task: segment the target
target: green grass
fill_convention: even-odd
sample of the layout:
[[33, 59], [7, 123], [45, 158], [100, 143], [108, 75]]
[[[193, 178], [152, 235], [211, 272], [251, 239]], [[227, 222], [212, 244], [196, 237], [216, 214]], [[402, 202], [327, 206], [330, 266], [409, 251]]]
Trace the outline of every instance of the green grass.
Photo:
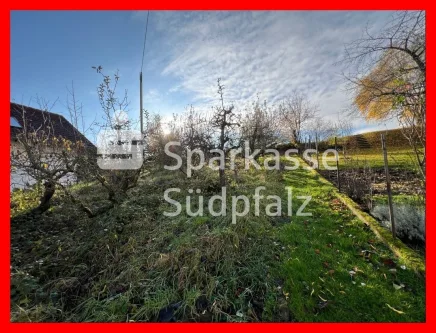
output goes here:
[[[278, 195], [284, 200], [282, 210], [286, 212], [286, 186], [292, 186], [294, 191], [293, 216], [268, 217], [263, 214], [255, 216], [253, 206], [247, 216], [238, 218], [236, 225], [231, 224], [231, 216], [214, 217], [206, 213], [203, 217], [187, 216], [184, 204], [182, 214], [176, 217], [164, 217], [163, 212], [174, 208], [162, 199], [165, 188], [178, 187], [183, 191], [170, 197], [183, 201], [188, 189], [200, 189], [206, 200], [218, 192], [218, 173], [207, 169], [196, 172], [189, 181], [179, 173], [153, 169], [143, 174], [139, 185], [130, 191], [124, 203], [91, 220], [59, 193], [55, 195], [53, 208], [38, 219], [25, 214], [39, 202], [36, 191], [19, 191], [12, 194], [11, 225], [11, 317], [12, 321], [97, 321], [134, 322], [159, 320], [159, 312], [168, 305], [178, 304], [173, 317], [179, 321], [369, 321], [423, 321], [425, 317], [425, 280], [414, 273], [412, 267], [400, 268], [403, 263], [374, 234], [335, 199], [335, 188], [312, 172], [305, 170], [286, 171], [240, 170], [237, 177], [228, 171], [228, 198], [233, 195], [246, 195], [252, 199], [256, 186], [266, 186], [263, 195]], [[72, 190], [87, 202], [97, 203], [104, 199], [104, 192], [95, 184], [82, 184]], [[295, 199], [295, 195], [311, 195], [313, 198], [304, 211], [313, 212], [313, 217], [295, 217], [302, 200]], [[362, 255], [364, 250], [373, 251], [369, 259]], [[395, 265], [396, 273], [392, 273], [385, 264]], [[264, 211], [268, 201], [262, 200], [260, 211]], [[356, 272], [352, 280], [349, 273], [352, 269]], [[394, 284], [405, 286], [396, 291]], [[193, 198], [195, 211], [197, 198]]]
[[[319, 180], [317, 175], [304, 170], [299, 170], [285, 174], [286, 183], [295, 188], [298, 195], [309, 194], [313, 196], [311, 206], [314, 217], [293, 217], [291, 223], [284, 226], [277, 233], [284, 249], [280, 257], [281, 263], [277, 269], [277, 273], [284, 281], [283, 292], [288, 295], [291, 312], [297, 321], [373, 321], [390, 322], [425, 321], [425, 297], [424, 280], [415, 274], [411, 267], [401, 268], [404, 263], [391, 252], [387, 246], [378, 241], [372, 231], [353, 215], [334, 195], [332, 186]], [[404, 288], [395, 289], [403, 283]], [[391, 273], [390, 269], [395, 269], [395, 273]]]
[[[11, 317], [13, 321], [159, 321], [159, 312], [168, 305], [181, 303], [173, 317], [181, 321], [269, 321], [282, 320], [277, 316], [276, 303], [269, 301], [277, 298], [270, 270], [275, 257], [273, 227], [268, 217], [250, 215], [239, 218], [236, 225], [231, 225], [231, 216], [219, 217], [190, 217], [185, 212], [173, 218], [163, 216], [163, 211], [170, 211], [174, 208], [163, 200], [164, 188], [181, 187], [182, 193], [171, 196], [183, 201], [188, 189], [201, 189], [206, 198], [217, 192], [218, 173], [205, 169], [189, 180], [177, 173], [159, 170], [146, 174], [138, 187], [130, 191], [124, 203], [94, 219], [89, 219], [59, 193], [54, 197], [54, 207], [39, 219], [24, 214], [37, 204], [37, 195], [26, 191], [13, 193], [11, 202], [17, 202], [11, 212], [14, 217], [11, 227], [12, 259]], [[229, 173], [228, 195], [254, 195], [254, 186], [264, 185], [270, 195], [280, 186], [281, 178], [278, 172], [268, 174], [242, 171], [237, 184]], [[92, 185], [72, 189], [87, 202], [102, 200], [103, 191], [98, 186]], [[199, 298], [204, 298], [206, 311], [196, 304]]]
[[[398, 204], [405, 204], [416, 207], [424, 207], [425, 209], [425, 198], [421, 195], [412, 195], [400, 194], [392, 195], [393, 203]], [[374, 195], [372, 199], [373, 199], [374, 204], [386, 204], [388, 203], [388, 199], [387, 195]]]
[[370, 147], [371, 148], [381, 148], [381, 134], [384, 134], [386, 139], [386, 144], [390, 149], [395, 148], [410, 148], [410, 143], [406, 137], [404, 136], [403, 129], [399, 128], [395, 129], [369, 132], [356, 135], [346, 136], [348, 137], [339, 138], [339, 142], [342, 146], [344, 143], [351, 148], [360, 147], [356, 139], [358, 137], [363, 138]]
[[[382, 149], [356, 149], [346, 151], [346, 156], [344, 157], [343, 153], [339, 153], [339, 168], [344, 169], [360, 167], [384, 168], [384, 159]], [[413, 152], [411, 149], [403, 148], [393, 148], [388, 151], [388, 164], [390, 168], [406, 170], [417, 172], [417, 166]], [[335, 159], [331, 153], [326, 160], [328, 166], [336, 167]], [[321, 154], [320, 156], [320, 169], [325, 170], [326, 169], [321, 160]]]

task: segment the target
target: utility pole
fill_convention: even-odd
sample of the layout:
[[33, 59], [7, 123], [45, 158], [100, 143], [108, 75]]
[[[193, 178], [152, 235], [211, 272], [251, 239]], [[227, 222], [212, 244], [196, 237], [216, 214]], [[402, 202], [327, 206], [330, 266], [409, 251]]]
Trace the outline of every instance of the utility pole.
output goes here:
[[141, 139], [144, 132], [143, 129], [143, 101], [142, 84], [142, 70], [140, 73], [140, 123]]
[[320, 167], [319, 166], [319, 158], [318, 143], [318, 136], [319, 135], [315, 134], [315, 146], [316, 150], [317, 166], [318, 171]]
[[385, 170], [386, 182], [388, 198], [389, 211], [391, 227], [392, 234], [395, 240], [396, 236], [396, 230], [394, 217], [393, 206], [391, 188], [390, 177], [388, 165], [387, 151], [386, 147], [385, 136], [384, 134], [381, 134], [382, 147], [383, 151], [384, 159], [384, 166]]
[[148, 10], [144, 39], [143, 49], [141, 66], [140, 77], [140, 126], [141, 136], [141, 140], [144, 140], [143, 135], [144, 135], [143, 112], [143, 100], [142, 81], [142, 73], [144, 60], [146, 41], [147, 38], [148, 24], [150, 12]]
[[335, 135], [335, 149], [336, 153], [335, 155], [336, 159], [337, 175], [337, 181], [339, 192], [340, 190], [340, 181], [339, 164], [339, 156], [337, 146], [337, 138]]

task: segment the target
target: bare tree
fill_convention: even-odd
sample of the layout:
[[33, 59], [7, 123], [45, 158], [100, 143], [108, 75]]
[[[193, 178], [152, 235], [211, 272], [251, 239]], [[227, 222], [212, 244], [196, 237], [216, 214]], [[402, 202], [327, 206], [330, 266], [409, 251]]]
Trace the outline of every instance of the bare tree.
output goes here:
[[201, 151], [206, 152], [213, 147], [213, 130], [211, 127], [211, 123], [207, 113], [201, 112], [196, 111], [192, 105], [182, 114], [174, 121], [178, 121], [180, 128], [180, 137], [182, 146], [186, 147], [192, 150], [197, 148], [203, 150]]
[[280, 121], [280, 127], [282, 132], [289, 138], [292, 143], [299, 144], [302, 140], [302, 131], [308, 127], [310, 123], [316, 116], [318, 112], [318, 107], [310, 101], [306, 95], [298, 91], [294, 90], [289, 96], [279, 103], [278, 108], [278, 113]]
[[266, 100], [262, 104], [257, 97], [255, 101], [246, 106], [244, 112], [244, 116], [241, 120], [241, 132], [242, 140], [249, 142], [249, 146], [250, 150], [261, 149], [262, 152], [268, 147], [276, 142], [278, 137], [278, 133], [277, 129], [279, 124], [279, 121], [274, 113], [272, 108], [268, 107]]
[[339, 120], [332, 124], [332, 127], [335, 135], [339, 137], [343, 137], [350, 136], [353, 132], [354, 126], [353, 128], [353, 123], [349, 120], [345, 118], [340, 120]]
[[85, 124], [83, 114], [83, 105], [77, 100], [74, 87], [74, 82], [72, 82], [70, 87], [66, 86], [67, 92], [66, 103], [66, 107], [68, 111], [70, 117], [70, 121], [73, 126], [84, 134], [86, 133]]
[[57, 187], [63, 186], [72, 183], [76, 178], [76, 170], [83, 160], [87, 150], [86, 143], [79, 140], [72, 141], [59, 136], [55, 135], [54, 125], [49, 112], [42, 111], [42, 116], [43, 120], [38, 128], [34, 128], [29, 125], [25, 113], [24, 106], [22, 110], [23, 114], [22, 119], [23, 126], [15, 136], [10, 155], [11, 167], [16, 172], [28, 179], [44, 186], [44, 191], [39, 205], [31, 212], [41, 214], [50, 208], [51, 199], [55, 193]]
[[426, 55], [425, 32], [425, 11], [405, 11], [396, 13], [388, 24], [380, 32], [373, 34], [367, 29], [363, 37], [347, 45], [345, 51], [345, 57], [343, 61], [349, 70], [344, 75], [355, 95], [354, 103], [361, 114], [370, 120], [379, 120], [397, 117], [402, 126], [404, 134], [411, 144], [413, 149], [424, 180], [425, 176], [426, 108]]
[[[135, 170], [104, 170], [99, 167], [95, 148], [87, 142], [80, 141], [84, 137], [72, 132], [73, 138], [68, 140], [56, 132], [52, 121], [53, 113], [41, 111], [45, 121], [37, 128], [28, 125], [26, 115], [22, 115], [23, 126], [15, 137], [15, 143], [11, 150], [11, 167], [26, 175], [31, 179], [44, 186], [44, 192], [39, 206], [35, 209], [33, 213], [42, 213], [49, 209], [51, 199], [55, 193], [56, 189], [60, 189], [90, 217], [94, 217], [98, 213], [122, 201], [127, 190], [135, 186], [142, 168]], [[103, 74], [101, 66], [95, 68], [97, 72], [102, 75], [103, 81], [98, 88], [98, 94], [103, 113], [102, 122], [94, 125], [96, 130], [113, 129], [117, 133], [131, 128], [131, 123], [127, 120], [123, 122], [117, 121], [116, 117], [119, 110], [125, 110], [128, 104], [126, 92], [122, 98], [117, 97], [116, 89], [119, 77], [116, 73], [113, 78]], [[72, 180], [76, 181], [77, 179], [99, 182], [108, 193], [108, 199], [112, 203], [97, 212], [93, 211], [72, 192], [69, 186]], [[81, 106], [76, 99], [73, 85], [68, 96], [66, 105], [69, 112], [72, 124], [77, 128], [80, 124], [84, 127]], [[39, 98], [40, 109], [48, 111], [49, 103]], [[113, 141], [114, 145], [125, 144], [118, 135]], [[126, 158], [125, 156], [114, 156], [121, 159]], [[127, 143], [134, 145], [133, 141]]]
[[[103, 112], [101, 122], [95, 123], [99, 132], [107, 130], [113, 130], [117, 132], [117, 137], [112, 140], [115, 146], [126, 146], [142, 143], [135, 140], [126, 141], [122, 134], [132, 129], [132, 122], [128, 119], [118, 119], [123, 116], [123, 112], [127, 112], [127, 108], [129, 104], [126, 90], [123, 95], [118, 96], [117, 87], [120, 78], [117, 71], [113, 76], [105, 75], [101, 66], [95, 67], [96, 72], [102, 76], [102, 82], [97, 89], [99, 101]], [[124, 196], [127, 190], [136, 186], [142, 167], [135, 170], [103, 170], [94, 165], [92, 176], [109, 192], [109, 200], [117, 204]], [[117, 157], [110, 153], [109, 156], [99, 156], [102, 158], [118, 159], [122, 160], [130, 157], [123, 154]]]
[[308, 127], [308, 132], [311, 137], [312, 138], [318, 142], [324, 141], [328, 139], [333, 135], [335, 130], [334, 125], [332, 122], [321, 117], [315, 117], [310, 123]]
[[174, 135], [175, 132], [171, 131], [169, 134], [165, 134], [164, 129], [164, 125], [162, 121], [162, 117], [156, 114], [152, 114], [149, 121], [146, 129], [147, 143], [147, 160], [152, 162], [160, 166], [166, 163], [169, 158], [165, 152], [165, 145], [170, 141], [180, 141], [179, 137]]
[[421, 173], [421, 176], [425, 182], [426, 177], [425, 173], [426, 169], [426, 155], [425, 151], [426, 145], [426, 109], [424, 103], [417, 103], [413, 107], [413, 111], [405, 112], [400, 116], [398, 118], [403, 130], [402, 132], [408, 141], [413, 150], [416, 162]]
[[342, 118], [344, 119], [339, 120], [332, 124], [333, 134], [338, 137], [339, 137], [342, 145], [342, 150], [344, 158], [347, 158], [346, 154], [347, 150], [347, 137], [351, 135], [353, 131], [353, 125], [351, 121], [346, 118]]
[[397, 51], [406, 55], [414, 62], [417, 70], [425, 76], [426, 68], [425, 54], [426, 50], [425, 43], [425, 11], [405, 11], [401, 12], [397, 12], [383, 30], [376, 34], [371, 33], [367, 27], [363, 37], [347, 45], [345, 49], [345, 57], [343, 61], [352, 66], [350, 74], [350, 79], [357, 78], [356, 73], [365, 74], [373, 69], [376, 64], [383, 61], [381, 55], [388, 51]]
[[[224, 153], [224, 159], [230, 150], [240, 146], [239, 138], [235, 134], [235, 129], [241, 125], [237, 115], [234, 111], [234, 105], [225, 106], [224, 101], [224, 87], [221, 82], [221, 78], [218, 78], [217, 82], [221, 105], [214, 108], [214, 112], [212, 116], [211, 123], [211, 127], [218, 129], [218, 141], [216, 147]], [[225, 176], [225, 166], [219, 167], [220, 185], [222, 188], [226, 183]]]

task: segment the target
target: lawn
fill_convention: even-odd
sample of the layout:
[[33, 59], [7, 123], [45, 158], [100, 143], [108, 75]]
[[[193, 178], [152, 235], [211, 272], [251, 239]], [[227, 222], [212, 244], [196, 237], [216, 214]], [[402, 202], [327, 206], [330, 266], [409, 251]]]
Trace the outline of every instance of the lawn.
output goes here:
[[[206, 208], [208, 199], [219, 191], [217, 172], [207, 169], [196, 172], [189, 180], [177, 173], [152, 168], [143, 174], [139, 186], [130, 191], [124, 203], [92, 220], [60, 194], [56, 195], [53, 208], [39, 219], [25, 214], [37, 201], [36, 192], [17, 192], [12, 195], [11, 248], [11, 321], [112, 321], [121, 322], [160, 321], [293, 321], [297, 322], [316, 321], [394, 321], [425, 321], [425, 281], [375, 237], [371, 230], [354, 217], [335, 197], [335, 189], [312, 172], [302, 169], [291, 171], [241, 170], [236, 174], [228, 172], [228, 197], [227, 207], [231, 207], [230, 196], [245, 195], [250, 199], [250, 212], [232, 225], [232, 216], [213, 217]], [[177, 187], [183, 190], [171, 196], [180, 202], [188, 194], [187, 189], [200, 189], [204, 197], [205, 216], [189, 216], [186, 211], [187, 203], [182, 203], [182, 213], [175, 217], [165, 217], [162, 212], [174, 210], [174, 206], [163, 200], [163, 189]], [[254, 212], [252, 199], [257, 186], [266, 186], [262, 195], [278, 195], [284, 203], [281, 216], [271, 217], [263, 215], [269, 200], [262, 200], [259, 217]], [[73, 191], [90, 202], [102, 200], [101, 191], [95, 184], [82, 184]], [[294, 215], [304, 200], [296, 197], [309, 194], [313, 198], [304, 210], [314, 216], [298, 217]], [[292, 216], [287, 218], [287, 185], [293, 188]], [[192, 195], [193, 212], [199, 207], [198, 198]]]
[[[346, 151], [345, 158], [342, 152], [339, 153], [339, 169], [345, 169], [357, 167], [361, 167], [384, 168], [384, 159], [382, 149], [358, 149]], [[402, 169], [403, 170], [417, 171], [417, 167], [412, 149], [402, 148], [393, 148], [388, 150], [388, 164], [390, 168]], [[336, 167], [336, 161], [333, 155], [329, 154], [326, 159], [328, 166]], [[320, 156], [320, 169], [324, 170], [326, 169], [321, 160], [321, 154]]]
[[[405, 266], [400, 259], [395, 257], [386, 246], [376, 239], [375, 235], [342, 204], [332, 194], [332, 186], [319, 181], [318, 175], [302, 170], [291, 172], [285, 175], [287, 185], [293, 186], [298, 194], [309, 194], [313, 196], [312, 206], [314, 214], [313, 218], [293, 217], [291, 223], [283, 226], [277, 232], [282, 247], [281, 262], [277, 270], [284, 282], [283, 292], [289, 299], [289, 306], [294, 317], [298, 321], [425, 321], [425, 297], [424, 280], [417, 276], [410, 267]], [[305, 179], [303, 187], [300, 179]]]

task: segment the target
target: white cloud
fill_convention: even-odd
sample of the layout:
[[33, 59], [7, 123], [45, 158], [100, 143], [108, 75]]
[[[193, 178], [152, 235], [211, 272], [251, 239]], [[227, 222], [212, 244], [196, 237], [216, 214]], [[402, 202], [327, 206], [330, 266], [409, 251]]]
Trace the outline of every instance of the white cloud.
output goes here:
[[183, 91], [191, 93], [196, 104], [210, 105], [217, 102], [216, 81], [220, 76], [225, 86], [225, 99], [238, 105], [253, 99], [258, 93], [261, 98], [273, 103], [278, 101], [295, 89], [303, 91], [320, 106], [322, 115], [337, 118], [337, 112], [350, 105], [350, 96], [344, 89], [343, 81], [339, 75], [341, 68], [335, 64], [342, 54], [344, 44], [359, 37], [368, 22], [382, 24], [389, 18], [390, 12], [357, 12], [345, 11], [335, 12], [275, 11], [268, 12], [254, 11], [232, 12], [218, 11], [184, 12], [153, 12], [156, 32], [162, 34], [170, 53], [164, 57], [165, 63], [162, 75], [173, 80], [174, 84], [168, 92]]
[[150, 89], [145, 93], [143, 97], [143, 101], [146, 103], [150, 103], [150, 104], [159, 102], [160, 100], [161, 102], [161, 96], [158, 90], [156, 89]]
[[399, 123], [396, 119], [392, 119], [384, 122], [378, 122], [377, 124], [371, 123], [370, 124], [370, 125], [359, 128], [354, 131], [353, 134], [361, 134], [369, 132], [385, 130], [394, 129], [399, 127]]

